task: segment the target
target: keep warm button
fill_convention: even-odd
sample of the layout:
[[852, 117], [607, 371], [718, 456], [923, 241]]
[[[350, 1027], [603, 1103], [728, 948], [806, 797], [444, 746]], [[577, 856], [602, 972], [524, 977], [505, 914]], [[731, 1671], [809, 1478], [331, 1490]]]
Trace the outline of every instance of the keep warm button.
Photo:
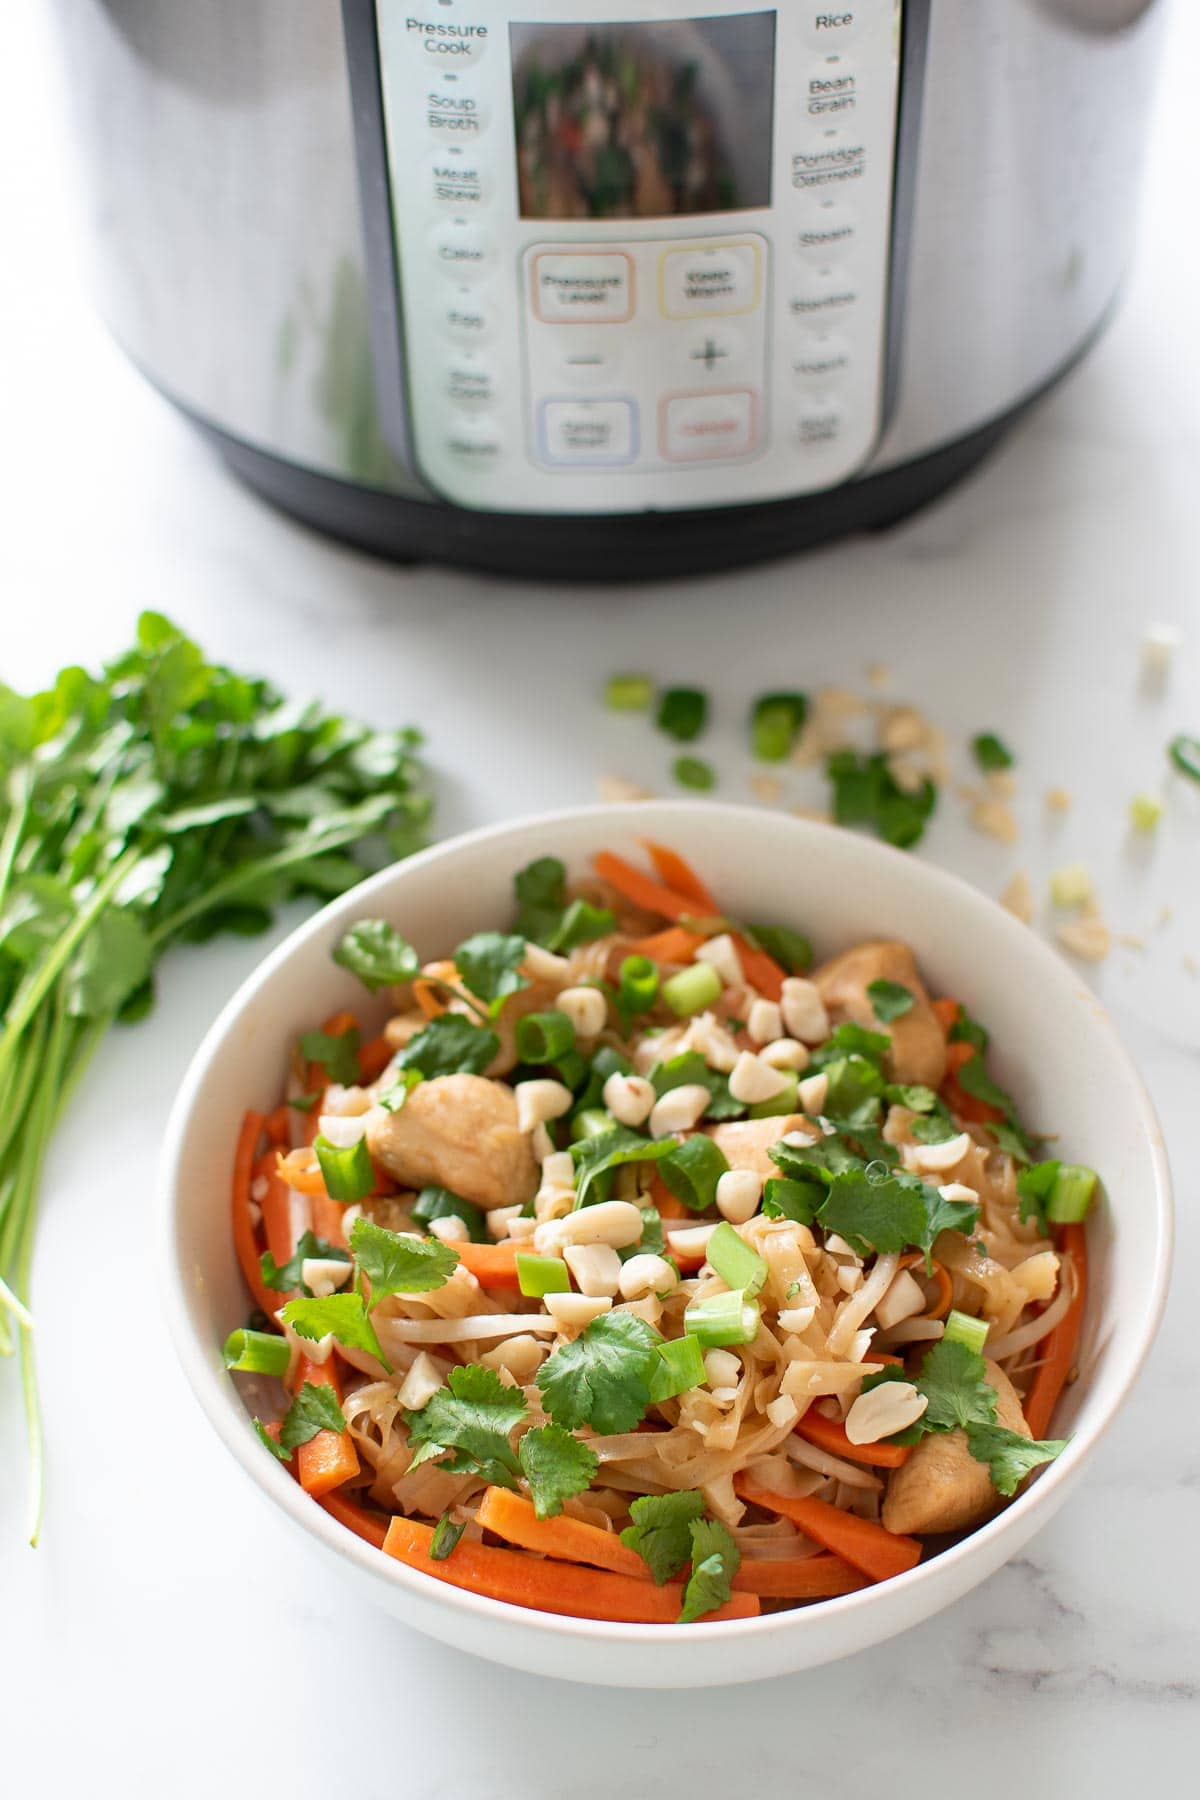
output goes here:
[[661, 402], [660, 419], [661, 452], [670, 461], [692, 461], [740, 457], [755, 449], [758, 436], [758, 397], [752, 390], [731, 390], [720, 393], [706, 392], [669, 396]]
[[660, 267], [660, 303], [663, 316], [674, 319], [736, 315], [754, 311], [760, 303], [762, 284], [762, 258], [760, 244], [752, 240], [729, 243], [706, 244], [663, 252]]

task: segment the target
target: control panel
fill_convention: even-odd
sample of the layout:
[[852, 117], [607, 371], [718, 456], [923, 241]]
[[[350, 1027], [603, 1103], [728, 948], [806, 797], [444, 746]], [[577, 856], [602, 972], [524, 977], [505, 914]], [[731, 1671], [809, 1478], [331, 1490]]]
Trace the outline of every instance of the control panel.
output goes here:
[[825, 10], [799, 1], [705, 0], [701, 17], [663, 0], [424, 0], [415, 6], [377, 0], [376, 13], [411, 432], [419, 471], [446, 500], [482, 510], [583, 513], [702, 507], [810, 494], [847, 480], [868, 458], [881, 428], [902, 0], [866, 0]]

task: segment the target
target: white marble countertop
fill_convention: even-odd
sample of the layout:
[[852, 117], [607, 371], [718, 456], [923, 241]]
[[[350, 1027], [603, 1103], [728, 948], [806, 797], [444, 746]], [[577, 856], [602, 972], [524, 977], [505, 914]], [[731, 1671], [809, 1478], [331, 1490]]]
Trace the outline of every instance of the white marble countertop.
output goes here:
[[[443, 830], [592, 797], [601, 769], [666, 787], [666, 749], [648, 728], [607, 717], [594, 702], [603, 675], [630, 662], [715, 688], [726, 793], [746, 795], [739, 726], [748, 697], [766, 685], [861, 684], [868, 660], [892, 665], [896, 695], [915, 697], [961, 741], [981, 726], [997, 727], [1020, 753], [1022, 842], [1013, 850], [971, 832], [949, 798], [921, 851], [996, 892], [1019, 866], [1040, 885], [1061, 862], [1087, 860], [1114, 929], [1144, 937], [1094, 974], [1159, 1103], [1178, 1177], [1181, 1281], [1148, 1372], [1078, 1495], [1019, 1562], [909, 1637], [824, 1671], [739, 1692], [714, 1732], [714, 1697], [548, 1688], [450, 1652], [365, 1611], [254, 1496], [199, 1415], [170, 1353], [145, 1250], [162, 1119], [194, 1043], [263, 947], [235, 941], [171, 959], [152, 1021], [115, 1036], [53, 1146], [35, 1274], [41, 1373], [49, 1436], [48, 1509], [39, 1551], [21, 1542], [23, 1464], [16, 1380], [0, 1368], [0, 1575], [6, 1788], [14, 1793], [379, 1795], [588, 1796], [718, 1796], [747, 1777], [824, 1796], [960, 1787], [975, 1796], [1126, 1793], [1134, 1779], [1188, 1792], [1200, 1733], [1197, 1352], [1187, 1274], [1200, 1247], [1195, 1214], [1200, 979], [1200, 793], [1179, 790], [1153, 846], [1130, 840], [1126, 799], [1161, 780], [1165, 739], [1200, 722], [1200, 258], [1190, 226], [1200, 17], [1178, 18], [1151, 172], [1142, 255], [1123, 311], [1099, 350], [970, 484], [894, 533], [732, 577], [626, 592], [544, 590], [433, 569], [396, 570], [320, 542], [239, 490], [107, 342], [81, 295], [51, 88], [32, 8], [19, 8], [0, 81], [0, 215], [5, 221], [3, 432], [7, 478], [0, 565], [4, 679], [33, 686], [64, 660], [95, 661], [124, 643], [140, 606], [167, 609], [218, 656], [382, 721], [426, 725]], [[1161, 619], [1187, 636], [1164, 697], [1138, 687], [1138, 648], [1146, 624]], [[1041, 794], [1058, 783], [1077, 797], [1069, 816], [1051, 824]], [[814, 803], [816, 783], [795, 775], [790, 800]]]

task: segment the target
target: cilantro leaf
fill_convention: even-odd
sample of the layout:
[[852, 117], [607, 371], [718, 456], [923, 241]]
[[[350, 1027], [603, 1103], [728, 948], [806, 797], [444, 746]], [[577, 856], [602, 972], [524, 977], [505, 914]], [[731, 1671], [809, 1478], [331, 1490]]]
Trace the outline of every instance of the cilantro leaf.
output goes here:
[[455, 1217], [461, 1219], [466, 1226], [470, 1240], [477, 1243], [488, 1243], [492, 1241], [488, 1231], [484, 1214], [478, 1207], [445, 1187], [429, 1186], [422, 1189], [411, 1209], [411, 1215], [414, 1222], [427, 1228], [437, 1218]]
[[64, 980], [67, 1012], [73, 1017], [95, 1019], [117, 1012], [147, 979], [153, 962], [153, 948], [150, 937], [134, 911], [123, 907], [111, 907], [97, 920], [68, 968]]
[[416, 1069], [428, 1080], [455, 1073], [483, 1074], [500, 1049], [499, 1039], [493, 1031], [475, 1024], [461, 1014], [446, 1012], [433, 1020], [412, 1038], [392, 1061], [395, 1069]]
[[342, 1034], [332, 1035], [319, 1031], [312, 1031], [301, 1035], [299, 1046], [301, 1055], [308, 1061], [322, 1066], [331, 1080], [345, 1086], [357, 1085], [359, 1078], [358, 1052], [361, 1040], [359, 1031], [354, 1027]]
[[430, 1560], [439, 1561], [445, 1560], [450, 1556], [460, 1540], [466, 1528], [465, 1522], [455, 1522], [452, 1518], [450, 1512], [446, 1511], [441, 1516], [435, 1526], [429, 1552]]
[[252, 1421], [256, 1432], [260, 1440], [272, 1455], [280, 1461], [287, 1462], [291, 1461], [291, 1452], [284, 1449], [268, 1431], [261, 1420], [256, 1415]]
[[958, 1014], [948, 1033], [948, 1042], [967, 1042], [980, 1053], [986, 1052], [990, 1042], [989, 1033], [983, 1025], [974, 1019], [966, 1007], [960, 1002], [958, 1008]]
[[743, 1117], [747, 1107], [732, 1096], [727, 1077], [710, 1068], [701, 1054], [695, 1051], [684, 1051], [664, 1062], [656, 1063], [650, 1071], [649, 1078], [659, 1097], [675, 1088], [686, 1085], [698, 1085], [708, 1088], [710, 1098], [703, 1117], [712, 1123]]
[[915, 1002], [915, 997], [909, 989], [900, 984], [882, 978], [869, 983], [866, 991], [871, 1001], [875, 1017], [885, 1023], [890, 1023], [910, 1012]]
[[824, 1190], [819, 1183], [782, 1177], [768, 1179], [763, 1186], [762, 1213], [769, 1218], [784, 1217], [811, 1227], [824, 1198]]
[[826, 1069], [828, 1081], [825, 1111], [829, 1118], [848, 1126], [873, 1124], [879, 1120], [882, 1111], [883, 1077], [876, 1066], [860, 1056], [854, 1055], [833, 1061]]
[[940, 1340], [926, 1354], [916, 1384], [927, 1400], [927, 1409], [920, 1422], [927, 1431], [946, 1431], [975, 1424], [994, 1426], [997, 1400], [995, 1389], [987, 1382], [985, 1358], [956, 1340]]
[[351, 1260], [346, 1252], [314, 1234], [311, 1230], [306, 1230], [300, 1238], [292, 1255], [284, 1265], [278, 1265], [269, 1250], [263, 1253], [260, 1260], [263, 1284], [276, 1291], [286, 1292], [298, 1287], [307, 1296], [311, 1292], [303, 1283], [302, 1262], [312, 1257], [347, 1263]]
[[450, 1473], [480, 1474], [488, 1483], [516, 1489], [520, 1466], [509, 1440], [512, 1432], [526, 1416], [526, 1403], [521, 1389], [506, 1386], [495, 1371], [483, 1365], [469, 1365], [450, 1369], [447, 1386], [438, 1390], [421, 1410], [404, 1414], [412, 1443], [416, 1445], [411, 1467], [431, 1459], [450, 1458], [441, 1465]]
[[352, 926], [333, 951], [333, 960], [357, 976], [372, 994], [384, 987], [408, 982], [417, 974], [420, 964], [416, 951], [387, 920], [365, 919]]
[[609, 909], [596, 907], [583, 900], [567, 903], [565, 866], [558, 858], [539, 858], [517, 874], [514, 885], [518, 904], [516, 930], [524, 938], [555, 952], [562, 952], [615, 931], [616, 917]]
[[650, 1382], [658, 1361], [657, 1352], [658, 1336], [645, 1321], [630, 1313], [611, 1312], [592, 1320], [577, 1338], [559, 1347], [541, 1367], [535, 1379], [552, 1420], [571, 1431], [587, 1425], [602, 1435], [631, 1431], [640, 1423], [650, 1403]]
[[934, 1090], [922, 1084], [889, 1084], [885, 1089], [885, 1097], [889, 1104], [898, 1104], [915, 1113], [923, 1115], [942, 1113], [949, 1119], [949, 1112]]
[[379, 1091], [375, 1102], [387, 1112], [395, 1114], [402, 1110], [414, 1088], [422, 1083], [425, 1078], [420, 1069], [411, 1067], [398, 1070], [387, 1088]]
[[657, 1585], [661, 1586], [679, 1572], [690, 1559], [692, 1552], [691, 1526], [702, 1518], [705, 1508], [704, 1498], [701, 1492], [685, 1490], [657, 1496], [647, 1496], [633, 1501], [630, 1510], [633, 1523], [620, 1533], [622, 1543], [642, 1557]]
[[1013, 754], [995, 733], [986, 732], [977, 735], [972, 739], [971, 748], [976, 762], [980, 769], [988, 772], [1010, 769], [1015, 761]]
[[372, 1355], [390, 1372], [390, 1367], [367, 1314], [362, 1296], [356, 1292], [319, 1298], [300, 1298], [290, 1301], [284, 1306], [280, 1315], [298, 1336], [317, 1342], [329, 1335], [346, 1348], [363, 1350]]
[[1033, 1161], [1033, 1146], [1029, 1135], [1019, 1126], [1006, 1120], [991, 1123], [988, 1127], [999, 1149], [1005, 1152], [1015, 1161], [1029, 1166]]
[[561, 1513], [564, 1499], [587, 1489], [598, 1472], [600, 1460], [589, 1447], [558, 1424], [549, 1424], [531, 1429], [521, 1437], [518, 1448], [518, 1457], [529, 1486], [538, 1519], [553, 1517]]
[[460, 1262], [458, 1251], [434, 1237], [420, 1238], [390, 1231], [364, 1216], [356, 1221], [351, 1231], [350, 1246], [362, 1274], [369, 1280], [371, 1287], [370, 1312], [384, 1299], [394, 1293], [414, 1294], [432, 1291], [445, 1285]]
[[968, 1447], [975, 1460], [987, 1463], [993, 1486], [1001, 1494], [1009, 1498], [1014, 1494], [1020, 1482], [1035, 1468], [1056, 1459], [1066, 1447], [1069, 1440], [1031, 1440], [996, 1424], [984, 1423], [970, 1423], [967, 1428]]
[[1035, 1215], [1040, 1229], [1045, 1236], [1049, 1230], [1047, 1206], [1057, 1181], [1061, 1165], [1060, 1160], [1054, 1159], [1035, 1164], [1021, 1170], [1016, 1183], [1020, 1203], [1019, 1216], [1022, 1224]]
[[970, 1231], [979, 1217], [979, 1207], [973, 1203], [949, 1201], [913, 1173], [896, 1170], [873, 1179], [869, 1170], [846, 1169], [834, 1177], [816, 1219], [826, 1231], [839, 1234], [861, 1252], [897, 1252], [915, 1245], [928, 1255], [940, 1230]]
[[814, 952], [809, 938], [785, 926], [773, 926], [755, 925], [749, 928], [749, 935], [754, 943], [769, 955], [791, 975], [805, 975], [812, 965]]
[[937, 804], [937, 789], [928, 777], [912, 792], [900, 787], [891, 772], [886, 754], [880, 752], [861, 754], [849, 749], [833, 753], [827, 760], [826, 773], [833, 787], [833, 812], [838, 825], [867, 827], [888, 843], [907, 849], [919, 841]]
[[577, 899], [568, 906], [551, 934], [546, 947], [556, 953], [564, 954], [574, 948], [607, 935], [616, 929], [616, 916], [610, 909], [597, 907], [583, 899]]
[[825, 1069], [843, 1057], [859, 1058], [875, 1066], [878, 1070], [891, 1043], [890, 1035], [872, 1030], [853, 1021], [843, 1021], [835, 1027], [829, 1038], [815, 1050], [808, 1066], [810, 1071]]
[[498, 1015], [507, 997], [530, 985], [528, 979], [518, 971], [526, 953], [526, 939], [518, 935], [506, 935], [493, 930], [474, 934], [453, 953], [455, 966], [467, 989], [487, 1003], [490, 1016]]
[[733, 1578], [741, 1563], [740, 1551], [728, 1528], [719, 1521], [699, 1519], [691, 1524], [692, 1554], [692, 1571], [685, 1590], [678, 1623], [689, 1623], [725, 1604], [730, 1598]]
[[293, 1401], [282, 1423], [280, 1438], [281, 1445], [289, 1454], [325, 1429], [339, 1433], [346, 1431], [346, 1422], [333, 1389], [327, 1385], [316, 1385], [306, 1381]]
[[599, 1178], [611, 1170], [631, 1163], [660, 1160], [679, 1146], [676, 1138], [648, 1139], [625, 1127], [617, 1125], [593, 1137], [581, 1140], [572, 1146], [571, 1152], [576, 1168], [576, 1209], [588, 1203], [590, 1190]]

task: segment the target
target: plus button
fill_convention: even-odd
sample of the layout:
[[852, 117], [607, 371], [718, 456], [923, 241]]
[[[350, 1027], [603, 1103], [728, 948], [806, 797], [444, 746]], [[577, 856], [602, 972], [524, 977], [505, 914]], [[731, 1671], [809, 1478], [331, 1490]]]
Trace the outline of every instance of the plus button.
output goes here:
[[715, 369], [719, 361], [728, 356], [729, 352], [720, 348], [710, 336], [705, 342], [702, 348], [697, 348], [691, 352], [691, 359], [702, 362], [710, 373]]

